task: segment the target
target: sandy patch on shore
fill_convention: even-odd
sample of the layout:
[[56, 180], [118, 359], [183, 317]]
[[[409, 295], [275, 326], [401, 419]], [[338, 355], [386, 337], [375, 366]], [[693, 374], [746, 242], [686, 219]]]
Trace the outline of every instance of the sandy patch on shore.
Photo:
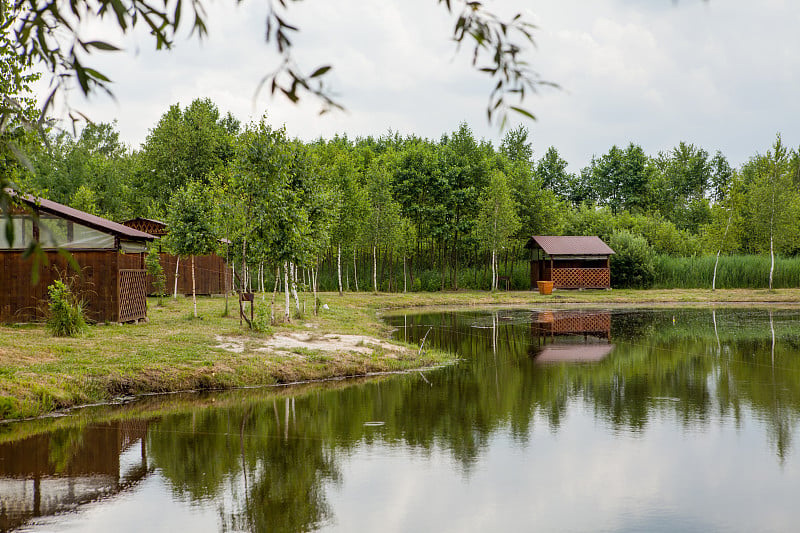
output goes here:
[[[377, 338], [363, 335], [348, 335], [332, 334], [318, 335], [302, 332], [295, 333], [281, 333], [262, 341], [247, 338], [248, 345], [258, 345], [254, 351], [290, 352], [297, 349], [302, 349], [332, 352], [355, 352], [365, 354], [370, 354], [376, 349], [381, 349], [388, 352], [403, 352], [407, 349]], [[216, 336], [217, 348], [236, 353], [243, 353], [245, 349], [245, 337], [232, 337]]]

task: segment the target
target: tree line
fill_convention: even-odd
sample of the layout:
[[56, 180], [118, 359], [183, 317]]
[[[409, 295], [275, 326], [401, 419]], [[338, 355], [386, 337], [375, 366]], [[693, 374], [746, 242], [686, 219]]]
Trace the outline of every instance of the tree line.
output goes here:
[[723, 154], [682, 142], [671, 150], [648, 156], [639, 145], [613, 146], [576, 173], [571, 173], [556, 147], [547, 147], [537, 159], [529, 130], [522, 126], [507, 131], [498, 147], [476, 138], [466, 123], [434, 140], [389, 132], [378, 137], [349, 138], [345, 135], [305, 142], [287, 137], [285, 129], [272, 126], [266, 117], [244, 126], [230, 114], [222, 114], [210, 99], [197, 99], [187, 106], [173, 105], [164, 113], [138, 149], [123, 145], [115, 124], [89, 124], [76, 136], [53, 128], [45, 142], [33, 134], [22, 139], [31, 167], [17, 165], [12, 174], [21, 189], [118, 221], [139, 216], [168, 221], [174, 229], [170, 243], [180, 255], [204, 253], [226, 242], [225, 252], [242, 283], [277, 289], [280, 279], [287, 299], [298, 283], [330, 290], [394, 291], [494, 288], [501, 270], [518, 289], [526, 286], [524, 242], [534, 234], [599, 235], [618, 251], [616, 284], [646, 286], [652, 279], [647, 260], [657, 255], [684, 257], [719, 254], [775, 254], [794, 257], [800, 250], [800, 156], [777, 136], [766, 153], [757, 153], [739, 168], [732, 168]]

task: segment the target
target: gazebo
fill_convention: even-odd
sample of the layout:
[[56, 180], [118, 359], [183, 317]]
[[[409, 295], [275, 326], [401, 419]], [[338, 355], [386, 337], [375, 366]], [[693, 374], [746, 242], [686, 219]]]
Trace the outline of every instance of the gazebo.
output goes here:
[[530, 272], [531, 288], [536, 287], [538, 281], [553, 281], [553, 287], [559, 289], [610, 288], [610, 272], [609, 257], [615, 252], [597, 236], [532, 236], [524, 247], [531, 250]]
[[[79, 267], [77, 291], [87, 304], [86, 313], [89, 319], [99, 322], [128, 322], [146, 318], [146, 272], [144, 268], [144, 253], [148, 242], [154, 240], [153, 236], [88, 213], [42, 198], [12, 193], [19, 205], [12, 207], [9, 218], [0, 213], [0, 322], [36, 320], [43, 316], [43, 304], [47, 299], [47, 286], [63, 274], [72, 275], [75, 264]], [[46, 262], [38, 266], [38, 283], [34, 284], [32, 276], [35, 263], [32, 258], [25, 256], [25, 250], [33, 242], [40, 242]], [[14, 228], [14, 242], [7, 242], [5, 227], [10, 222]]]
[[[232, 289], [232, 272], [230, 267], [225, 264], [225, 260], [217, 254], [195, 256], [195, 293], [205, 295], [224, 294]], [[192, 275], [188, 263], [182, 267], [180, 260], [177, 256], [165, 252], [159, 248], [159, 260], [165, 275], [165, 285], [168, 290], [176, 286], [179, 293], [190, 295], [192, 291]], [[139, 217], [121, 222], [126, 226], [152, 235], [160, 238], [166, 236], [169, 231], [166, 223], [158, 220], [143, 218]], [[148, 294], [156, 294], [152, 279], [148, 275]], [[221, 244], [228, 244], [227, 240], [221, 240]], [[177, 286], [175, 282], [177, 272]]]

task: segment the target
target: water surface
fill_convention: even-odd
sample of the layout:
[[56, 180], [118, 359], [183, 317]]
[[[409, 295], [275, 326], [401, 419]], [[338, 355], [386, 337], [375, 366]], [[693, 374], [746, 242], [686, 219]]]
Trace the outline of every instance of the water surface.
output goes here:
[[69, 418], [0, 426], [0, 529], [34, 531], [531, 531], [793, 531], [800, 522], [800, 474], [797, 441], [800, 406], [800, 310], [748, 308], [464, 311], [387, 317], [399, 339], [455, 350], [462, 359], [455, 367], [355, 382], [343, 381], [323, 385], [147, 399], [120, 407], [84, 410]]

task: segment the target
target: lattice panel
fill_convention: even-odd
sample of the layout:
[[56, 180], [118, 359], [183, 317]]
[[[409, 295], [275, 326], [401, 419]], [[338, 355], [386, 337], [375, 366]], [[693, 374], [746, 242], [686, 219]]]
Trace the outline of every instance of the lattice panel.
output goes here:
[[568, 333], [572, 332], [581, 333], [598, 333], [610, 331], [610, 313], [595, 313], [591, 314], [557, 317], [554, 321], [552, 328], [553, 333]]
[[146, 318], [147, 307], [146, 296], [147, 285], [146, 270], [121, 269], [119, 272], [119, 322], [127, 322]]
[[610, 334], [611, 316], [609, 312], [557, 312], [548, 311], [539, 313], [534, 324], [537, 329], [548, 334], [593, 334], [608, 337]]
[[610, 287], [610, 274], [608, 269], [604, 268], [554, 268], [552, 276], [555, 288], [606, 288]]
[[134, 229], [148, 233], [155, 236], [163, 236], [167, 234], [166, 226], [162, 223], [151, 220], [136, 219], [131, 221], [126, 222], [125, 225]]

